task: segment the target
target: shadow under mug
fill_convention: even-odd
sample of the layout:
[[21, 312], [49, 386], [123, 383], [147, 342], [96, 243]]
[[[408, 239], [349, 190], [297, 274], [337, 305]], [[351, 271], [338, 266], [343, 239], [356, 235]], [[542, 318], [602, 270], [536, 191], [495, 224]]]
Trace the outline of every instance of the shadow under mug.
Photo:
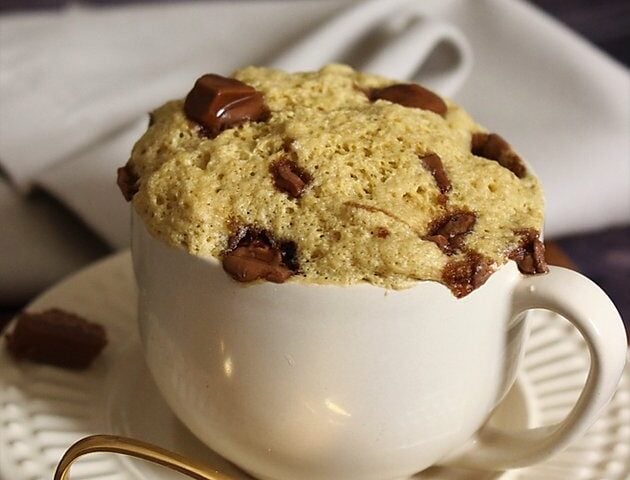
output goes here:
[[[384, 480], [404, 478], [437, 463], [495, 470], [527, 466], [551, 456], [584, 432], [596, 419], [613, 394], [624, 367], [626, 351], [625, 332], [620, 317], [610, 300], [593, 282], [572, 271], [556, 267], [547, 275], [521, 276], [512, 261], [499, 269], [482, 287], [460, 300], [438, 282], [420, 282], [410, 289], [395, 291], [368, 285], [339, 286], [310, 284], [296, 279], [280, 285], [270, 283], [240, 284], [227, 276], [218, 260], [193, 256], [152, 237], [134, 213], [132, 251], [139, 292], [139, 324], [146, 362], [167, 403], [188, 428], [212, 449], [259, 479], [290, 480]], [[532, 308], [550, 309], [570, 320], [587, 340], [592, 365], [584, 390], [572, 411], [560, 425], [507, 433], [483, 426], [513, 382], [526, 332], [525, 313]]]

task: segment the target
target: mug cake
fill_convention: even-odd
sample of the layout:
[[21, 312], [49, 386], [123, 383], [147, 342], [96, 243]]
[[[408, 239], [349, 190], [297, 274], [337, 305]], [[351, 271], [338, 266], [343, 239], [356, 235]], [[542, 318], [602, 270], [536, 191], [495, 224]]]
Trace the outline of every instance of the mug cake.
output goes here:
[[128, 163], [117, 172], [119, 186], [152, 235], [191, 254], [219, 258], [227, 274], [237, 281], [301, 282], [348, 285], [365, 282], [392, 289], [406, 288], [421, 280], [442, 282], [458, 297], [464, 297], [483, 284], [494, 271], [509, 260], [516, 261], [522, 273], [533, 274], [547, 272], [540, 234], [543, 221], [543, 193], [538, 180], [506, 140], [478, 124], [456, 104], [416, 84], [404, 83], [356, 71], [345, 65], [329, 65], [316, 72], [289, 73], [267, 68], [249, 67], [236, 71], [232, 78], [209, 73], [199, 78], [185, 99], [171, 101], [151, 113], [148, 130], [135, 145]]

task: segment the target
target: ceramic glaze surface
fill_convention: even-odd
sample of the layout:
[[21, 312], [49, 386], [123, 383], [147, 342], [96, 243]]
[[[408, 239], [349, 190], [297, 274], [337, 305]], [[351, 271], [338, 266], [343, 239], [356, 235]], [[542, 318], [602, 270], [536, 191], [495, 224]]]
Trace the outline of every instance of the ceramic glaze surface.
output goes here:
[[512, 263], [502, 268], [480, 289], [458, 301], [445, 286], [434, 282], [419, 282], [416, 287], [395, 291], [368, 285], [341, 287], [292, 282], [280, 285], [268, 283], [245, 285], [230, 280], [217, 260], [197, 257], [165, 245], [148, 234], [140, 222], [135, 221], [132, 253], [139, 289], [139, 327], [148, 365], [169, 406], [205, 444], [259, 478], [321, 480], [328, 478], [374, 480], [402, 478], [431, 465], [462, 444], [479, 429], [512, 382], [523, 339], [522, 316], [516, 315], [514, 293], [522, 278]]

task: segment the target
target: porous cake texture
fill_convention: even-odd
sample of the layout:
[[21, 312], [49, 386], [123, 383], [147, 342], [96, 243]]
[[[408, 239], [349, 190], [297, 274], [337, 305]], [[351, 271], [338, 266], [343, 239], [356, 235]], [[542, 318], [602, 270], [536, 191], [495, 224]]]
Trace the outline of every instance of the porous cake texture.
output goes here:
[[[393, 289], [407, 288], [419, 280], [433, 280], [447, 284], [457, 296], [464, 296], [484, 282], [493, 270], [513, 257], [526, 273], [546, 271], [538, 237], [543, 221], [543, 195], [539, 183], [501, 136], [490, 134], [457, 105], [417, 86], [358, 72], [344, 65], [329, 65], [319, 71], [293, 74], [267, 68], [247, 67], [232, 76], [257, 95], [256, 115], [229, 118], [230, 109], [249, 94], [226, 92], [213, 75], [200, 79], [187, 100], [172, 101], [152, 112], [148, 130], [135, 146], [128, 164], [119, 174], [134, 189], [125, 193], [152, 235], [195, 255], [215, 257], [224, 261], [244, 242], [281, 252], [274, 261], [288, 270], [278, 278], [256, 277], [274, 281], [349, 284], [366, 282]], [[197, 111], [211, 101], [230, 97], [209, 113], [225, 121], [211, 125]], [[244, 257], [270, 262], [262, 255], [242, 253]]]

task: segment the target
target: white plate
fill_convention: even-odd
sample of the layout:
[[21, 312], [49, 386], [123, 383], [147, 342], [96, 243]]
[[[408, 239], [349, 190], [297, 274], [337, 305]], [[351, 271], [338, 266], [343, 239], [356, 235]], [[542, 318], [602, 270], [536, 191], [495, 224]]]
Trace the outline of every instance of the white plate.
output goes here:
[[[103, 354], [88, 371], [80, 373], [27, 363], [16, 363], [0, 347], [0, 478], [7, 480], [48, 480], [64, 450], [82, 436], [97, 433], [112, 433], [143, 439], [206, 462], [238, 480], [251, 478], [201, 444], [175, 418], [161, 398], [149, 376], [141, 356], [135, 321], [135, 290], [129, 253], [121, 253], [97, 263], [61, 282], [30, 305], [29, 309], [35, 311], [54, 306], [73, 311], [105, 326], [110, 342]], [[555, 315], [540, 311], [532, 315], [532, 330], [518, 381], [505, 402], [493, 418], [493, 423], [509, 428], [547, 424], [560, 420], [574, 403], [584, 382], [588, 365], [588, 354], [580, 337], [568, 323]], [[503, 474], [435, 468], [413, 477], [418, 480], [487, 480], [491, 479], [512, 480], [628, 480], [630, 476], [630, 368], [626, 368], [618, 392], [599, 420], [582, 439], [553, 459], [537, 466]], [[171, 480], [185, 478], [180, 475], [143, 462], [109, 454], [95, 454], [80, 461], [73, 469], [72, 479], [91, 480]]]

